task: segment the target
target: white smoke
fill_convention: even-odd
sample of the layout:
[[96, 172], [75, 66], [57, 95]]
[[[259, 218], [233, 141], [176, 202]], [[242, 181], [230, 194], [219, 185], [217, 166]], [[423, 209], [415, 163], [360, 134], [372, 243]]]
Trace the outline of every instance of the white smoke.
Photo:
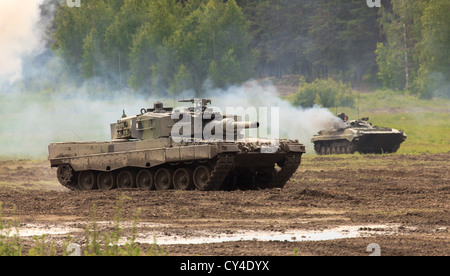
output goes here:
[[[310, 108], [295, 107], [289, 102], [279, 97], [276, 87], [269, 83], [263, 83], [256, 81], [249, 81], [240, 86], [231, 86], [223, 91], [222, 89], [210, 90], [206, 95], [212, 99], [212, 105], [217, 106], [224, 110], [228, 107], [243, 107], [244, 109], [250, 107], [279, 107], [279, 123], [278, 127], [279, 133], [279, 138], [284, 139], [298, 140], [305, 145], [309, 153], [313, 152], [313, 145], [310, 140], [316, 134], [321, 130], [330, 128], [339, 123], [339, 119], [326, 108], [317, 106]], [[259, 118], [259, 120], [267, 120], [270, 118]], [[267, 122], [261, 125], [271, 126]]]
[[31, 95], [27, 93], [16, 93], [0, 94], [0, 101], [2, 105], [0, 112], [2, 119], [0, 123], [0, 158], [32, 158], [45, 159], [48, 155], [48, 145], [53, 142], [77, 142], [110, 141], [110, 124], [121, 118], [123, 110], [130, 116], [138, 114], [140, 109], [150, 107], [153, 100], [147, 100], [142, 97], [118, 97], [108, 100], [97, 98], [87, 95], [81, 91], [71, 96], [63, 93], [51, 95], [39, 94]]
[[[129, 93], [112, 92], [109, 98], [92, 96], [85, 91], [68, 87], [67, 90], [72, 89], [70, 95], [61, 91], [55, 94], [41, 94], [17, 93], [0, 94], [0, 101], [3, 107], [0, 113], [3, 119], [0, 124], [0, 156], [7, 157], [32, 158], [46, 158], [48, 144], [52, 142], [71, 142], [110, 141], [110, 124], [121, 118], [123, 109], [128, 116], [139, 114], [140, 109], [152, 107], [156, 100], [164, 101], [165, 106], [186, 106], [175, 101], [190, 96], [186, 94], [175, 99], [154, 98], [147, 98]], [[338, 120], [329, 110], [321, 107], [308, 108], [294, 107], [287, 101], [280, 98], [274, 86], [255, 82], [248, 82], [241, 86], [232, 86], [224, 90], [210, 90], [206, 96], [212, 100], [212, 105], [224, 112], [230, 107], [234, 108], [263, 107], [277, 107], [279, 111], [279, 138], [297, 140], [306, 146], [308, 153], [314, 154], [313, 146], [310, 140], [318, 131], [332, 127]], [[266, 118], [256, 118], [260, 120]]]
[[44, 50], [44, 43], [41, 35], [44, 29], [39, 27], [38, 23], [40, 19], [40, 11], [39, 7], [45, 0], [1, 0], [0, 5], [0, 84], [5, 81], [12, 83], [20, 79], [22, 75], [22, 59], [27, 56], [33, 55], [37, 55]]
[[[39, 55], [45, 50], [46, 21], [51, 22], [51, 18], [42, 18], [40, 4], [48, 5], [49, 1], [43, 0], [1, 0], [0, 7], [0, 84], [8, 84], [0, 88], [0, 157], [46, 158], [48, 144], [52, 142], [79, 141], [105, 141], [110, 139], [109, 124], [121, 118], [123, 108], [128, 115], [138, 114], [140, 109], [152, 107], [154, 101], [159, 100], [170, 106], [179, 106], [176, 100], [186, 98], [193, 98], [193, 93], [189, 91], [173, 99], [155, 98], [147, 98], [133, 94], [129, 91], [111, 91], [106, 84], [93, 82], [82, 84], [57, 81], [64, 69], [64, 62], [54, 55], [43, 68], [33, 69], [31, 75], [33, 80], [39, 80], [39, 84], [30, 91], [19, 83], [23, 74], [23, 61]], [[329, 128], [338, 120], [328, 109], [317, 107], [304, 109], [292, 106], [288, 101], [281, 99], [272, 84], [249, 81], [242, 85], [231, 86], [226, 89], [208, 89], [204, 96], [212, 99], [212, 106], [221, 107], [223, 112], [228, 107], [257, 107], [279, 107], [279, 138], [297, 139], [307, 147], [308, 152], [313, 152], [310, 140], [319, 130]]]

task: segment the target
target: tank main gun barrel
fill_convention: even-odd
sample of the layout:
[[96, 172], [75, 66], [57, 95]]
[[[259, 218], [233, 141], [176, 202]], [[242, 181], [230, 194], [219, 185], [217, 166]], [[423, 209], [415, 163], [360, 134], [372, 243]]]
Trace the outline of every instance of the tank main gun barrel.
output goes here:
[[221, 123], [223, 126], [224, 133], [227, 129], [229, 130], [233, 130], [235, 131], [245, 129], [254, 129], [259, 127], [259, 123], [257, 122], [237, 122], [230, 118], [226, 119], [223, 119]]
[[234, 125], [234, 129], [250, 129], [259, 128], [259, 122], [234, 122], [233, 125]]
[[177, 102], [184, 103], [189, 103], [196, 104], [196, 106], [200, 106], [200, 102], [202, 107], [206, 107], [208, 105], [206, 104], [211, 104], [211, 100], [209, 99], [183, 99], [185, 100], [180, 100]]
[[218, 121], [212, 121], [208, 124], [213, 124], [212, 126], [216, 128], [222, 128], [224, 132], [224, 134], [227, 130], [231, 130], [235, 131], [245, 129], [252, 129], [259, 128], [259, 122], [237, 122], [230, 118], [229, 118]]

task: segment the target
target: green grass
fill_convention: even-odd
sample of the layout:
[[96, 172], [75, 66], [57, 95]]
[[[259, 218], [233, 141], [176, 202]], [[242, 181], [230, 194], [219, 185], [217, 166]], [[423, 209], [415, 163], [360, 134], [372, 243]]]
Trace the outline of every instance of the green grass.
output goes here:
[[431, 153], [450, 152], [450, 113], [444, 113], [428, 112], [415, 114], [408, 113], [404, 114], [378, 114], [370, 115], [374, 123], [381, 124], [391, 127], [404, 130], [408, 137], [406, 141], [402, 145], [398, 152], [401, 153]]
[[366, 93], [354, 91], [357, 98], [355, 101], [355, 107], [358, 107], [358, 99], [359, 101], [359, 105], [362, 111], [370, 109], [378, 109], [401, 108], [408, 108], [412, 109], [417, 108], [427, 108], [437, 110], [446, 109], [449, 113], [450, 103], [450, 99], [435, 98], [428, 100], [424, 99], [420, 99], [416, 96], [390, 90], [377, 90], [375, 91]]

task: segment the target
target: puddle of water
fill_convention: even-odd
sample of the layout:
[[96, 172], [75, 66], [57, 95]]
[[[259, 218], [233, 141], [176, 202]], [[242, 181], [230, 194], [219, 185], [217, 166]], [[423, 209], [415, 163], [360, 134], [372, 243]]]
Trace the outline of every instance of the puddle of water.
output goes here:
[[[194, 244], [200, 244], [230, 242], [241, 241], [277, 241], [281, 242], [310, 241], [321, 241], [350, 238], [366, 237], [377, 235], [391, 235], [399, 232], [400, 225], [373, 225], [351, 226], [344, 226], [323, 230], [291, 230], [283, 232], [267, 231], [237, 231], [233, 233], [217, 233], [201, 231], [190, 233], [189, 236], [177, 235], [170, 233], [170, 225], [156, 224], [142, 222], [138, 224], [138, 234], [136, 241], [140, 243], [152, 244], [156, 241], [157, 245]], [[15, 235], [18, 233], [18, 237], [27, 237], [47, 235], [48, 236], [58, 236], [84, 232], [85, 228], [84, 223], [71, 224], [73, 223], [51, 224], [28, 223], [20, 225], [17, 229], [13, 229], [8, 235]], [[122, 229], [127, 228], [132, 228], [132, 223], [119, 225]], [[164, 225], [165, 232], [160, 232], [155, 229]], [[99, 225], [106, 224], [112, 224], [109, 222], [98, 222]], [[141, 227], [147, 230], [139, 231]], [[153, 230], [148, 230], [152, 228], [156, 228]]]
[[376, 234], [390, 235], [398, 231], [398, 226], [376, 225], [367, 225], [363, 226], [345, 226], [321, 231], [307, 230], [298, 230], [282, 232], [266, 231], [241, 231], [231, 234], [210, 234], [206, 233], [195, 237], [169, 236], [161, 235], [155, 235], [151, 237], [138, 236], [136, 241], [142, 243], [152, 243], [156, 240], [157, 245], [191, 244], [220, 243], [224, 242], [247, 241], [255, 240], [258, 241], [277, 241], [281, 242], [310, 241], [322, 241], [349, 238], [365, 237], [375, 235], [372, 230], [376, 229]]
[[[11, 236], [16, 235], [19, 237], [29, 237], [46, 235], [49, 236], [68, 235], [70, 234], [84, 232], [87, 226], [92, 224], [83, 222], [79, 222], [75, 224], [73, 223], [47, 224], [45, 223], [23, 223], [16, 227], [12, 227], [7, 231], [0, 231], [0, 234], [7, 235]], [[152, 223], [140, 222], [138, 227], [152, 228], [157, 227], [167, 226], [169, 225]], [[133, 224], [130, 222], [120, 222], [120, 228], [123, 229], [131, 228]], [[96, 223], [99, 226], [111, 226], [115, 223], [107, 221], [100, 221]]]
[[[16, 230], [16, 228], [9, 229], [12, 230], [8, 233], [10, 236], [15, 235], [19, 237], [29, 237], [40, 236], [45, 235], [50, 236], [67, 235], [75, 232], [79, 232], [83, 231], [82, 229], [63, 224], [59, 225], [54, 224], [54, 225], [34, 223], [28, 224], [23, 224], [18, 226]], [[2, 234], [7, 234], [6, 232]]]

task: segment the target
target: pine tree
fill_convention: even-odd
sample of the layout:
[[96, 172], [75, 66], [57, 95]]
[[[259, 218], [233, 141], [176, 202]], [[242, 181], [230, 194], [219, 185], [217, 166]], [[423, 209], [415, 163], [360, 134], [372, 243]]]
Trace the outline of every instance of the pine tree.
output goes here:
[[450, 2], [443, 0], [430, 0], [425, 8], [421, 19], [422, 25], [422, 40], [417, 43], [417, 59], [420, 65], [418, 76], [415, 85], [415, 90], [421, 97], [428, 98], [435, 96], [450, 97], [450, 7]]

